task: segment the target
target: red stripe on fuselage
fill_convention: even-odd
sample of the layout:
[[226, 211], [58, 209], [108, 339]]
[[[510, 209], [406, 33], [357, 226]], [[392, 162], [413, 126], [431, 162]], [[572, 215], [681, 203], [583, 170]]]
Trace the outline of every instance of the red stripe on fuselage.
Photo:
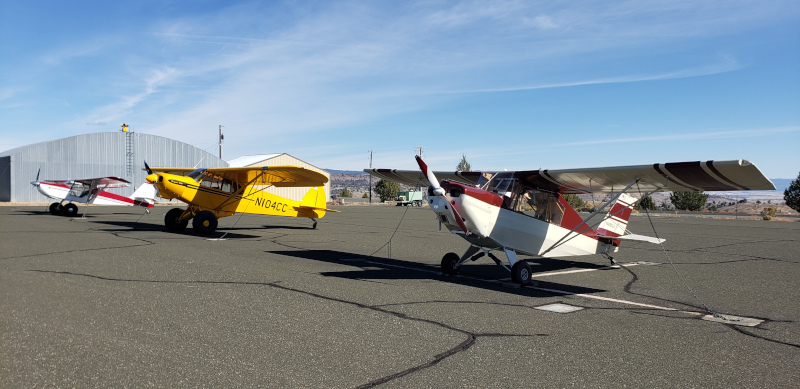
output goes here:
[[441, 181], [440, 186], [449, 194], [453, 189], [460, 191], [461, 193], [493, 206], [502, 207], [503, 203], [503, 197], [496, 193], [490, 192], [453, 181]]
[[588, 237], [597, 238], [595, 231], [587, 224], [582, 224], [585, 222], [582, 218], [559, 193], [558, 196], [558, 200], [564, 210], [560, 227], [570, 230], [577, 229], [574, 231]]

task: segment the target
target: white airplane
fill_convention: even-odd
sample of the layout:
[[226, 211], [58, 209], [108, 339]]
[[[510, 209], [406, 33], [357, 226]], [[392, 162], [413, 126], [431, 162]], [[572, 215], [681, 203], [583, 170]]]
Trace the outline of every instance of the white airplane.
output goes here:
[[[141, 206], [147, 208], [153, 208], [156, 190], [151, 183], [145, 181], [130, 197], [126, 197], [105, 191], [106, 189], [128, 187], [130, 186], [130, 182], [121, 178], [111, 176], [107, 177], [70, 180], [38, 180], [39, 175], [37, 172], [37, 180], [30, 183], [37, 188], [39, 192], [48, 197], [59, 201], [51, 204], [48, 209], [53, 215], [75, 216], [78, 212], [78, 207], [73, 203], [83, 203], [105, 205]], [[69, 203], [64, 204], [64, 200]]]
[[[631, 192], [648, 195], [658, 191], [700, 191], [775, 190], [774, 186], [753, 163], [745, 160], [663, 163], [659, 164], [575, 169], [498, 172], [432, 172], [418, 155], [417, 162], [421, 171], [405, 171], [389, 169], [367, 169], [363, 170], [379, 178], [414, 186], [428, 185], [428, 203], [442, 225], [471, 244], [464, 254], [448, 253], [442, 258], [441, 267], [445, 274], [455, 274], [464, 263], [487, 255], [499, 265], [510, 271], [512, 280], [523, 285], [531, 284], [531, 269], [527, 262], [517, 259], [518, 254], [547, 258], [599, 254], [611, 259], [610, 254], [618, 252], [621, 241], [640, 241], [659, 244], [665, 240], [631, 233], [627, 230], [628, 220], [637, 199], [627, 193]], [[591, 193], [611, 194], [610, 199], [584, 220], [568, 203], [561, 194], [586, 194]], [[590, 221], [612, 203], [610, 211], [599, 221], [590, 225]], [[493, 251], [503, 251], [508, 259], [508, 266], [494, 255]], [[449, 178], [439, 182], [436, 175]]]

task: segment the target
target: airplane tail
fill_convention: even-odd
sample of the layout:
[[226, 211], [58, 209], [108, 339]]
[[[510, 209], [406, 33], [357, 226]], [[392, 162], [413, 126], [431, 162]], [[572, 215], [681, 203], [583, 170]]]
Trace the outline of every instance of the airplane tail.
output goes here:
[[612, 239], [617, 247], [620, 240], [640, 241], [659, 244], [665, 241], [664, 239], [628, 233], [626, 235], [627, 229], [628, 221], [635, 203], [637, 199], [627, 194], [623, 193], [598, 227], [596, 232], [599, 237]]
[[300, 203], [296, 208], [300, 212], [309, 215], [306, 217], [319, 218], [324, 216], [326, 212], [340, 212], [338, 211], [326, 208], [327, 202], [327, 198], [325, 192], [324, 187], [313, 187], [305, 194]]
[[607, 237], [618, 237], [624, 235], [626, 231], [628, 223], [636, 198], [633, 197], [623, 192], [619, 197], [616, 202], [600, 224], [597, 229], [597, 234]]
[[129, 198], [134, 200], [135, 205], [137, 205], [149, 208], [153, 207], [155, 202], [156, 190], [154, 185], [149, 182], [145, 182], [138, 188], [134, 192]]

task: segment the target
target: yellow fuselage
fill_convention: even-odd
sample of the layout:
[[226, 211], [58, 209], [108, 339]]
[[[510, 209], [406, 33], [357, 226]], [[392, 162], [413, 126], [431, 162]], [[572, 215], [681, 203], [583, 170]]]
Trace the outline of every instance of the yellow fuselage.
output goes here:
[[324, 189], [320, 187], [311, 187], [301, 201], [293, 200], [269, 193], [256, 186], [244, 186], [237, 188], [222, 188], [207, 186], [189, 177], [165, 173], [158, 173], [148, 176], [148, 181], [154, 182], [158, 188], [160, 197], [168, 199], [178, 199], [190, 205], [190, 212], [195, 213], [205, 210], [213, 211], [218, 218], [230, 216], [236, 213], [243, 213], [295, 217], [320, 218], [324, 216], [326, 200]]

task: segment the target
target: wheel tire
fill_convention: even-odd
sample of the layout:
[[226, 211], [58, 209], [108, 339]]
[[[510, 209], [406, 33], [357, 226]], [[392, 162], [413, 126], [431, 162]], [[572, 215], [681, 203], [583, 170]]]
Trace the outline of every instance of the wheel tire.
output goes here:
[[78, 207], [74, 204], [70, 203], [61, 207], [61, 214], [64, 216], [71, 217], [76, 216], [78, 212]]
[[441, 268], [442, 272], [446, 275], [454, 275], [458, 274], [458, 270], [455, 265], [460, 261], [460, 257], [455, 253], [451, 252], [444, 255], [441, 261]]
[[184, 210], [179, 208], [173, 208], [166, 213], [165, 218], [165, 225], [168, 230], [174, 232], [178, 232], [184, 230], [188, 224], [188, 219], [182, 220], [179, 219], [182, 214], [183, 214]]
[[57, 202], [53, 202], [49, 207], [49, 212], [54, 215], [60, 215], [61, 213], [61, 204]]
[[200, 235], [208, 235], [212, 233], [216, 230], [218, 223], [217, 218], [213, 212], [209, 211], [202, 211], [196, 214], [192, 222], [194, 231]]
[[531, 275], [532, 277], [530, 265], [524, 261], [518, 261], [511, 267], [512, 281], [520, 284], [524, 286], [530, 285], [532, 280]]

